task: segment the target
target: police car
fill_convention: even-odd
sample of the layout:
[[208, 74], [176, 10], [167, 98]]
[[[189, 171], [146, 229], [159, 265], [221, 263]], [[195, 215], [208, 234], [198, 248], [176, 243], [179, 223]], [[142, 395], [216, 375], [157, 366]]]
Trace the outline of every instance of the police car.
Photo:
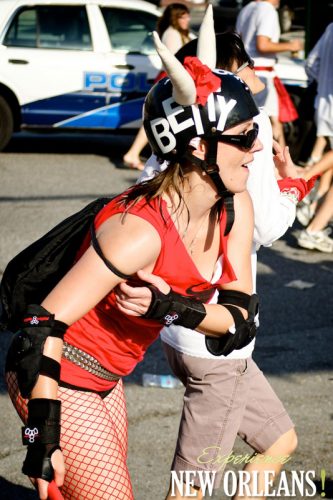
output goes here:
[[161, 62], [155, 51], [151, 36], [161, 12], [155, 5], [139, 0], [13, 0], [0, 0], [0, 149], [4, 148], [14, 131], [22, 129], [114, 129], [137, 128], [140, 122], [144, 97], [161, 68]]
[[[38, 130], [95, 130], [106, 131], [135, 129], [140, 125], [144, 98], [161, 68], [161, 63], [153, 45], [151, 33], [156, 27], [160, 11], [154, 4], [140, 0], [0, 0], [0, 151], [6, 146], [13, 132], [23, 129]], [[305, 84], [306, 77], [302, 66], [293, 74], [296, 64], [290, 64], [285, 73], [280, 75], [296, 85]], [[282, 63], [279, 73], [287, 66]]]

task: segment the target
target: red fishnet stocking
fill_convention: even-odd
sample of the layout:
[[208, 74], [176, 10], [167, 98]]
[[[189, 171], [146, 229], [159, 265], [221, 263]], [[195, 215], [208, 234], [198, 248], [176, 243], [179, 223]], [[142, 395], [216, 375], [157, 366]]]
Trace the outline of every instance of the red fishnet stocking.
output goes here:
[[[59, 387], [58, 396], [62, 403], [61, 440], [61, 447], [64, 455], [66, 467], [65, 483], [61, 490], [64, 498], [74, 500], [93, 500], [97, 499], [108, 500], [120, 499], [125, 500], [133, 500], [133, 495], [129, 475], [126, 463], [127, 453], [127, 416], [122, 382], [120, 380], [113, 391], [103, 400], [96, 393], [77, 391]], [[27, 416], [27, 401], [20, 396], [15, 373], [8, 373], [7, 380], [9, 394], [20, 417], [25, 423]]]

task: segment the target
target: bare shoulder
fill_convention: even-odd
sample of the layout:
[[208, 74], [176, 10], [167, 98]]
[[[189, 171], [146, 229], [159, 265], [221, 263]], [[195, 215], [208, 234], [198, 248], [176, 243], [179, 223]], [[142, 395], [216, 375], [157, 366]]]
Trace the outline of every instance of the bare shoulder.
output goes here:
[[241, 193], [238, 193], [234, 195], [234, 202], [235, 212], [244, 213], [245, 210], [250, 216], [253, 212], [253, 206], [251, 197], [248, 191], [246, 190]]
[[241, 241], [244, 243], [251, 243], [253, 238], [254, 222], [253, 207], [251, 198], [248, 192], [246, 191], [241, 193], [237, 193], [234, 197], [234, 208], [235, 214], [234, 223], [230, 233], [229, 241]]
[[103, 223], [98, 229], [97, 234], [97, 238], [106, 257], [120, 270], [127, 274], [132, 274], [138, 270], [151, 267], [156, 260], [161, 250], [161, 240], [158, 232], [148, 221], [138, 216], [131, 214], [116, 214]]

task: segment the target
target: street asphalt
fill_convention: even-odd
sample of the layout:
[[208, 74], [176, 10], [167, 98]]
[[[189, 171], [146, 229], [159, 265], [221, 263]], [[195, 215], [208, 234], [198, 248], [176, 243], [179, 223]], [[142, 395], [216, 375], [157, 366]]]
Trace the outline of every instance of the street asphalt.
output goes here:
[[[286, 466], [288, 483], [294, 474], [313, 473], [316, 489], [311, 498], [333, 498], [333, 462], [332, 439], [333, 407], [332, 403], [333, 373], [333, 255], [299, 249], [296, 240], [301, 227], [297, 221], [282, 239], [269, 248], [259, 250], [258, 284], [261, 306], [260, 318], [261, 324], [254, 357], [283, 401], [295, 424], [299, 440], [298, 450]], [[58, 222], [97, 197], [117, 193], [136, 181], [138, 172], [120, 168], [122, 155], [133, 137], [95, 136], [88, 137], [63, 135], [53, 137], [24, 134], [13, 139], [5, 152], [0, 154], [0, 226], [1, 230], [0, 269], [1, 274], [8, 261], [23, 248]], [[129, 420], [129, 464], [136, 500], [162, 500], [167, 490], [169, 479], [169, 469], [173, 454], [182, 402], [183, 389], [144, 388], [141, 383], [143, 372], [168, 374], [170, 372], [158, 341], [150, 349], [145, 359], [125, 381]], [[0, 500], [25, 500], [38, 498], [27, 480], [20, 472], [24, 451], [20, 441], [20, 423], [9, 401], [2, 376], [4, 357], [10, 338], [10, 333], [0, 332], [1, 364], [0, 407]], [[284, 489], [280, 491], [282, 497], [301, 499], [311, 495], [310, 487], [307, 492], [293, 494]], [[248, 447], [238, 440], [234, 450], [235, 454], [249, 453]], [[213, 496], [217, 499], [229, 498], [220, 490]], [[231, 465], [233, 471], [239, 470], [241, 466]]]

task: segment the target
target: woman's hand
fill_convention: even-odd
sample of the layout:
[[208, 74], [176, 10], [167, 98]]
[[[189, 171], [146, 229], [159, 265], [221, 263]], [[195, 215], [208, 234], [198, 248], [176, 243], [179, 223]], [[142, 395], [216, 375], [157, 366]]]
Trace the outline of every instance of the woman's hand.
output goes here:
[[[147, 286], [139, 287], [133, 287], [125, 283], [120, 283], [115, 289], [116, 300], [119, 310], [128, 315], [133, 316], [141, 316], [146, 313], [150, 305], [152, 296], [151, 292]], [[139, 279], [158, 288], [162, 293], [167, 294], [170, 290], [170, 286], [160, 277], [141, 270], [137, 274]]]
[[274, 163], [278, 173], [279, 177], [283, 179], [286, 177], [295, 178], [299, 177], [297, 171], [297, 167], [293, 162], [291, 158], [288, 145], [282, 148], [277, 141], [273, 140], [273, 146], [275, 153], [273, 156]]
[[[59, 449], [53, 453], [51, 457], [51, 461], [54, 471], [54, 481], [57, 487], [61, 487], [63, 485], [65, 473], [65, 466], [62, 451]], [[29, 478], [34, 485], [38, 492], [40, 500], [46, 500], [49, 498], [48, 489], [50, 483], [47, 481], [40, 478]]]

